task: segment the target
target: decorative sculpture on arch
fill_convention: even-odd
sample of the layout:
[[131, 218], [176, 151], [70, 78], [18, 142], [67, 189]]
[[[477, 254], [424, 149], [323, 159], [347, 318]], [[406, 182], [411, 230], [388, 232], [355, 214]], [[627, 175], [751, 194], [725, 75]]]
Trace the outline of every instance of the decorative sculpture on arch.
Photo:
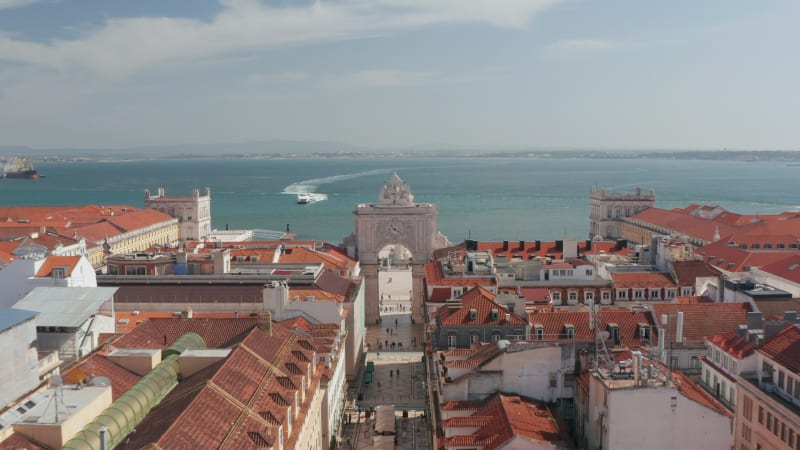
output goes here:
[[410, 186], [400, 178], [396, 172], [394, 172], [392, 178], [384, 184], [383, 188], [379, 197], [379, 203], [383, 205], [393, 205], [408, 206], [412, 205], [414, 201], [414, 197], [410, 190]]

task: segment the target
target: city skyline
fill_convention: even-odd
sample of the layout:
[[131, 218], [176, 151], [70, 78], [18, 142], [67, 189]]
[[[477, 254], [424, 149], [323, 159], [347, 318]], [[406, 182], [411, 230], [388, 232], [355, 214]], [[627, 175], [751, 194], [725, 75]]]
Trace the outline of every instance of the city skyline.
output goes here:
[[133, 2], [0, 0], [0, 128], [6, 145], [41, 147], [104, 148], [280, 140], [337, 142], [374, 149], [519, 148], [552, 149], [797, 149], [800, 100], [792, 87], [798, 64], [794, 59], [800, 37], [793, 23], [799, 8], [796, 3], [705, 2], [701, 5], [686, 1], [655, 5], [631, 1], [599, 2], [549, 0], [533, 1], [356, 1], [315, 2], [236, 0], [191, 2], [191, 10], [179, 2]]

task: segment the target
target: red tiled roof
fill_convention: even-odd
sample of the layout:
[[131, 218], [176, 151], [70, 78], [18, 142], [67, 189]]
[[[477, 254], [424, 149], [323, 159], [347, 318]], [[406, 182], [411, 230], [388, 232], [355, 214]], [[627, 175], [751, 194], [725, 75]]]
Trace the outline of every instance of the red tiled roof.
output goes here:
[[676, 261], [671, 264], [674, 272], [677, 284], [683, 286], [694, 286], [695, 282], [698, 277], [716, 277], [720, 275], [720, 271], [700, 260], [689, 260], [685, 261]]
[[741, 359], [752, 354], [755, 348], [755, 340], [748, 341], [747, 336], [739, 336], [736, 331], [724, 333], [716, 334], [707, 337], [707, 340], [718, 347], [723, 351], [736, 358]]
[[[440, 320], [441, 326], [474, 326], [481, 325], [483, 326], [492, 325], [515, 326], [528, 324], [525, 320], [511, 313], [502, 306], [494, 302], [495, 295], [491, 292], [481, 287], [477, 287], [470, 290], [461, 296], [461, 307], [457, 309], [445, 308], [440, 308], [436, 313]], [[476, 310], [477, 314], [477, 319], [473, 321], [470, 317], [470, 309]], [[497, 310], [497, 316], [492, 319], [492, 309]], [[504, 314], [509, 314], [509, 319], [507, 322]]]
[[66, 277], [70, 277], [73, 270], [80, 260], [81, 256], [48, 256], [37, 272], [35, 276], [40, 277], [51, 277], [53, 268], [65, 267], [64, 276]]
[[498, 393], [485, 400], [481, 406], [470, 416], [456, 417], [443, 420], [442, 428], [478, 428], [474, 433], [467, 435], [454, 435], [445, 439], [445, 445], [452, 446], [481, 446], [485, 450], [493, 450], [501, 447], [511, 439], [516, 436], [540, 442], [554, 443], [563, 441], [556, 422], [547, 409], [538, 405], [532, 401], [515, 396]]
[[491, 286], [496, 284], [494, 277], [490, 275], [483, 277], [477, 277], [445, 276], [442, 266], [443, 261], [439, 260], [425, 263], [425, 275], [427, 285], [432, 287], [453, 286]]
[[671, 317], [669, 321], [670, 330], [668, 334], [673, 341], [676, 334], [677, 321], [676, 316], [678, 312], [683, 312], [684, 319], [683, 328], [683, 338], [688, 341], [702, 341], [706, 336], [735, 331], [738, 325], [746, 323], [746, 316], [750, 309], [747, 303], [704, 303], [680, 304], [654, 303], [652, 307], [653, 314], [660, 324], [661, 316], [665, 314]]
[[107, 221], [122, 230], [128, 231], [145, 228], [154, 225], [170, 221], [177, 220], [169, 215], [160, 211], [153, 209], [146, 209], [144, 210], [130, 212], [120, 215], [114, 215], [106, 218]]
[[165, 349], [184, 333], [193, 332], [198, 334], [205, 340], [207, 348], [223, 348], [229, 346], [239, 336], [252, 328], [256, 323], [256, 319], [252, 318], [226, 319], [151, 318], [146, 321], [113, 343], [116, 348], [156, 348]]
[[760, 268], [761, 270], [794, 283], [800, 284], [800, 254], [798, 254], [766, 265]]
[[761, 345], [758, 349], [758, 351], [785, 367], [792, 372], [796, 374], [800, 373], [800, 329], [794, 325], [789, 325], [779, 333], [765, 341]]
[[643, 222], [655, 225], [666, 230], [671, 234], [676, 234], [685, 235], [708, 242], [713, 242], [714, 234], [718, 231], [722, 237], [732, 234], [736, 228], [723, 222], [716, 222], [691, 215], [687, 211], [678, 209], [672, 210], [650, 207], [632, 216], [630, 220]]
[[705, 262], [715, 267], [728, 272], [740, 272], [744, 271], [746, 267], [760, 267], [768, 265], [798, 254], [798, 250], [747, 250], [734, 246], [727, 245], [727, 240], [723, 239], [719, 241], [702, 247], [695, 252], [696, 255], [700, 255]]
[[[473, 369], [483, 365], [501, 353], [501, 351], [495, 343], [479, 343], [473, 345], [466, 354], [459, 356], [463, 356], [463, 358], [455, 359], [446, 359], [444, 365], [449, 368], [468, 368]], [[448, 355], [454, 356], [452, 353]]]
[[450, 287], [433, 287], [431, 296], [428, 299], [429, 302], [443, 302], [452, 298], [452, 291]]
[[633, 272], [629, 273], [613, 273], [611, 277], [615, 288], [654, 288], [675, 287], [675, 284], [669, 275], [665, 273], [651, 272]]
[[25, 436], [20, 433], [12, 433], [8, 438], [0, 442], [0, 449], [17, 450], [49, 450], [49, 448], [38, 444], [34, 441]]
[[[594, 341], [594, 330], [589, 326], [590, 314], [588, 310], [576, 311], [561, 310], [557, 311], [533, 313], [529, 315], [531, 327], [531, 340], [537, 340], [536, 329], [540, 325], [543, 329], [544, 337], [543, 341], [560, 341], [564, 340], [587, 341]], [[609, 324], [617, 324], [621, 345], [639, 345], [642, 341], [639, 329], [639, 324], [645, 324], [651, 327], [651, 331], [654, 331], [653, 322], [650, 314], [646, 312], [617, 309], [613, 310], [601, 310], [599, 329], [603, 331], [609, 331]], [[574, 339], [568, 339], [565, 333], [566, 324], [574, 325], [575, 335]], [[651, 338], [654, 342], [654, 334]]]
[[111, 381], [112, 393], [112, 399], [115, 400], [139, 381], [142, 377], [116, 364], [108, 359], [105, 355], [100, 352], [95, 352], [74, 365], [70, 366], [62, 375], [68, 380], [77, 381], [75, 377], [81, 380], [98, 376], [108, 377]]
[[[270, 445], [278, 439], [279, 425], [287, 426], [288, 407], [294, 405], [295, 394], [302, 385], [299, 374], [307, 374], [308, 362], [313, 360], [313, 348], [304, 337], [283, 327], [273, 327], [271, 335], [256, 327], [242, 337], [225, 360], [204, 369], [184, 380], [137, 426], [137, 432], [121, 448], [138, 448], [154, 443], [163, 448], [256, 448]], [[299, 406], [300, 416], [294, 420], [295, 425], [289, 438], [285, 443], [285, 448], [293, 448], [313, 396], [308, 394]], [[320, 365], [314, 375], [306, 384], [307, 392], [313, 392], [323, 373]]]

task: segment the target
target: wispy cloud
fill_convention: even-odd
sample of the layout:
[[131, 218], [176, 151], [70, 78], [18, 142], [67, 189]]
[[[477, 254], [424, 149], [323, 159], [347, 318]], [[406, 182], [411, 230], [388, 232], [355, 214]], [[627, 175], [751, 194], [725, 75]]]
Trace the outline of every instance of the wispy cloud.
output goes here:
[[251, 74], [247, 76], [246, 81], [247, 85], [258, 85], [274, 83], [286, 83], [300, 81], [304, 80], [308, 78], [308, 74], [304, 72], [290, 72], [270, 73], [265, 73]]
[[[30, 64], [60, 71], [86, 69], [103, 77], [118, 78], [157, 66], [284, 46], [357, 38], [440, 24], [479, 23], [505, 28], [525, 28], [535, 15], [565, 0], [438, 0], [344, 0], [333, 2], [314, 1], [311, 5], [275, 8], [256, 0], [222, 0], [223, 10], [208, 21], [184, 18], [151, 17], [113, 18], [75, 39], [58, 39], [43, 43], [0, 36], [0, 60]], [[17, 4], [28, 0], [0, 0], [1, 4]]]
[[0, 10], [7, 9], [16, 8], [26, 6], [37, 2], [40, 0], [0, 0]]
[[492, 68], [472, 73], [449, 74], [429, 71], [410, 71], [390, 69], [374, 69], [336, 75], [326, 79], [323, 83], [326, 87], [343, 88], [381, 88], [422, 86], [445, 83], [481, 81], [500, 78], [506, 74], [502, 69]]
[[554, 42], [545, 48], [545, 53], [551, 56], [569, 56], [592, 55], [607, 53], [614, 51], [633, 49], [641, 47], [643, 45], [627, 41], [599, 39], [566, 39]]

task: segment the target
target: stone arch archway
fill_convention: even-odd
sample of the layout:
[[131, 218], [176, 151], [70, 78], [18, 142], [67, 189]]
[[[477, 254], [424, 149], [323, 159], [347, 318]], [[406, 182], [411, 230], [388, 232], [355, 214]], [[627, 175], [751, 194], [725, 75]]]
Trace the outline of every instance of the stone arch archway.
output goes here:
[[423, 288], [424, 266], [432, 257], [433, 251], [449, 244], [444, 236], [437, 232], [436, 225], [437, 210], [435, 205], [430, 203], [415, 203], [409, 186], [395, 172], [391, 179], [384, 184], [379, 195], [378, 202], [374, 203], [357, 205], [355, 211], [354, 256], [359, 260], [365, 279], [365, 319], [367, 323], [374, 323], [379, 316], [378, 298], [379, 294], [378, 276], [379, 264], [379, 252], [388, 245], [400, 245], [409, 250], [412, 255], [411, 265], [412, 279], [411, 311], [413, 320], [420, 322], [423, 318]]

